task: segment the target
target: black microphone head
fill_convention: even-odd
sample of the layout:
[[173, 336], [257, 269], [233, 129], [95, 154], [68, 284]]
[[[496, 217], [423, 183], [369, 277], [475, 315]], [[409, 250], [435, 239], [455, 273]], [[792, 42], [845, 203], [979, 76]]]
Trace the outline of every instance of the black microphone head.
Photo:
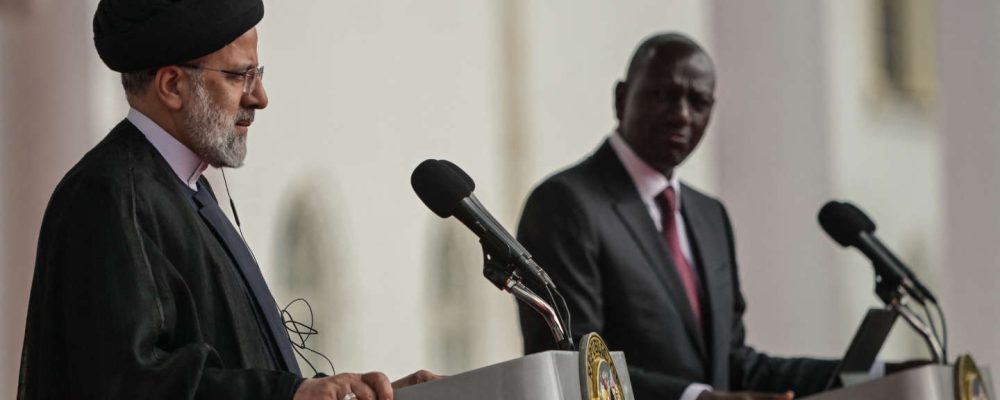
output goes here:
[[861, 232], [871, 233], [875, 231], [876, 227], [874, 223], [865, 213], [849, 202], [831, 201], [823, 206], [819, 212], [818, 219], [820, 225], [836, 242], [842, 246], [851, 246], [855, 245]]
[[472, 178], [463, 170], [455, 164], [447, 160], [438, 160], [440, 163], [449, 168], [462, 178], [467, 184], [467, 185], [471, 187], [470, 192], [475, 189], [475, 184]]
[[475, 185], [471, 178], [455, 165], [446, 161], [429, 159], [422, 162], [416, 167], [411, 175], [411, 185], [417, 195], [427, 207], [440, 217], [444, 218], [451, 217], [461, 201], [473, 192]]

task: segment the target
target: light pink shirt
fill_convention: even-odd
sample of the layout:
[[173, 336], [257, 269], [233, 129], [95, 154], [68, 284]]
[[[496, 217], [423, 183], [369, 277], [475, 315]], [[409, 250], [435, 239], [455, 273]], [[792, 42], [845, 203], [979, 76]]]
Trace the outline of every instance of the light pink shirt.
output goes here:
[[[655, 198], [666, 190], [668, 186], [673, 188], [677, 204], [681, 205], [682, 193], [678, 176], [675, 169], [673, 176], [668, 178], [654, 169], [641, 159], [618, 133], [614, 131], [609, 138], [610, 144], [630, 176], [642, 200], [645, 204], [648, 212], [657, 229], [662, 232], [663, 228], [660, 208], [656, 203]], [[678, 236], [683, 256], [690, 265], [694, 265], [692, 261], [690, 243], [687, 236], [685, 220], [678, 205], [674, 215], [678, 230]]]
[[149, 118], [134, 108], [131, 108], [126, 119], [138, 128], [147, 139], [167, 162], [181, 181], [192, 189], [197, 190], [196, 182], [209, 165], [187, 147]]

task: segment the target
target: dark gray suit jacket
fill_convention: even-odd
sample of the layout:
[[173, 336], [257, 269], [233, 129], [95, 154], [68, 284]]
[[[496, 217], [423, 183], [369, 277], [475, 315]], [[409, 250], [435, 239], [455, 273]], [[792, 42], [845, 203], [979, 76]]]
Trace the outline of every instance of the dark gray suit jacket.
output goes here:
[[[745, 331], [742, 318], [746, 305], [740, 289], [732, 230], [723, 204], [683, 184], [680, 199], [695, 262], [700, 275], [705, 332], [696, 327], [688, 300], [664, 240], [656, 228], [627, 171], [607, 141], [594, 154], [578, 164], [543, 181], [528, 198], [519, 226], [518, 238], [553, 279], [567, 301], [572, 314], [571, 330], [576, 338], [591, 331], [601, 333], [611, 349], [625, 351], [637, 399], [675, 399], [693, 382], [708, 383], [718, 390], [795, 391], [799, 396], [821, 391], [836, 364], [832, 361], [773, 358], [760, 353], [745, 344]], [[551, 334], [537, 313], [522, 305], [520, 315], [526, 354], [555, 348]]]

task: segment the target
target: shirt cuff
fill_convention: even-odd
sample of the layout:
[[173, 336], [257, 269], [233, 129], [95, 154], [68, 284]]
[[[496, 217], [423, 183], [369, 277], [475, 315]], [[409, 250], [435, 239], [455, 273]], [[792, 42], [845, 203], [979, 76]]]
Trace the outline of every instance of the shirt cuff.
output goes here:
[[696, 383], [689, 384], [678, 400], [695, 400], [700, 394], [704, 392], [713, 390], [713, 387], [705, 384]]
[[877, 379], [886, 376], [886, 363], [883, 361], [875, 361], [868, 373], [869, 377], [873, 379]]

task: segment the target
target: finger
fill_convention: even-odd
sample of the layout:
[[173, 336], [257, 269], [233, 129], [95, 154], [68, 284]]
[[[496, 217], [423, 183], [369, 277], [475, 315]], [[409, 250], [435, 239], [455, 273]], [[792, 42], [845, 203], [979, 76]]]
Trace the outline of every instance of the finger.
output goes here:
[[409, 381], [413, 378], [413, 374], [409, 375], [399, 379], [392, 382], [391, 385], [394, 389], [399, 389], [410, 385]]
[[350, 387], [351, 391], [355, 394], [358, 400], [378, 400], [375, 391], [367, 384], [359, 378], [350, 380]]
[[352, 381], [357, 381], [360, 379], [360, 375], [352, 373], [342, 373], [330, 377], [322, 378], [327, 384], [327, 390], [330, 396], [335, 400], [341, 400], [351, 393], [355, 393], [355, 391], [352, 387]]
[[393, 388], [387, 376], [380, 372], [370, 372], [365, 374], [361, 377], [362, 381], [366, 383], [370, 388], [372, 388], [377, 395], [379, 400], [392, 400], [394, 396]]
[[416, 379], [416, 383], [422, 383], [430, 381], [437, 380], [443, 378], [442, 376], [438, 375], [426, 370], [419, 370], [414, 374]]

